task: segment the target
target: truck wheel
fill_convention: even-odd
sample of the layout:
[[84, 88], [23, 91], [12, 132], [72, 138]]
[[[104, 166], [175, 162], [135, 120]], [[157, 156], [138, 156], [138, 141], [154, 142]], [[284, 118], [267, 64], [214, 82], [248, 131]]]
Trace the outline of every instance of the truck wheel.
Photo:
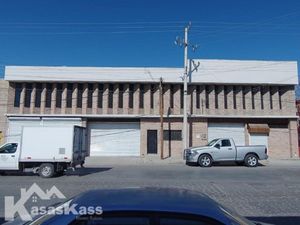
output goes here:
[[53, 177], [55, 173], [54, 166], [53, 164], [49, 163], [43, 163], [39, 168], [39, 176], [43, 177], [44, 178], [49, 178]]
[[245, 158], [245, 162], [244, 160], [246, 166], [249, 167], [256, 167], [258, 164], [258, 157], [256, 155], [252, 154], [248, 154]]
[[198, 164], [202, 167], [211, 167], [212, 165], [212, 158], [207, 154], [203, 154], [205, 155], [201, 155], [198, 160]]

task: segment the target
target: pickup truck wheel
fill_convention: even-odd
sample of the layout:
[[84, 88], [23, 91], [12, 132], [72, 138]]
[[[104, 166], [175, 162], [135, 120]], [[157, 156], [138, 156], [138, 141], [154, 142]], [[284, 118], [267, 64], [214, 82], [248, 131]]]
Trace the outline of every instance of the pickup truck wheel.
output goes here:
[[245, 165], [249, 167], [256, 167], [258, 164], [258, 158], [257, 156], [253, 154], [250, 154], [246, 156], [245, 159]]
[[203, 155], [201, 155], [198, 160], [198, 164], [202, 167], [211, 167], [212, 165], [212, 159], [209, 155], [205, 154]]
[[53, 164], [49, 163], [43, 163], [39, 168], [39, 176], [43, 177], [44, 178], [49, 178], [53, 177], [55, 173], [54, 166]]

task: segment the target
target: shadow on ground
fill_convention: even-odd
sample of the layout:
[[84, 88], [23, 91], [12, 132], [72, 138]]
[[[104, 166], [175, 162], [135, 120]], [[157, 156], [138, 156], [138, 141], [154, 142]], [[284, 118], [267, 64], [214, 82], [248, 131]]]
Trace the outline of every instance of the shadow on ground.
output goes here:
[[[213, 167], [246, 167], [243, 163], [229, 162], [214, 162], [212, 166]], [[186, 165], [193, 167], [195, 167], [199, 166], [198, 163], [194, 163], [186, 162]], [[258, 163], [258, 167], [263, 167], [266, 166], [260, 163]]]
[[284, 217], [277, 216], [279, 217], [247, 217], [249, 220], [257, 222], [259, 225], [259, 221], [261, 223], [267, 224], [278, 225], [286, 225], [288, 224], [293, 225], [300, 224], [300, 217], [296, 217], [290, 216], [286, 217], [282, 216]]
[[[65, 172], [63, 176], [84, 176], [96, 173], [104, 172], [112, 169], [112, 167], [103, 167], [99, 168], [93, 167], [95, 168], [76, 168], [75, 171], [74, 171], [70, 169]], [[4, 172], [6, 173], [1, 176], [38, 176], [38, 175], [31, 172], [17, 172], [11, 171], [13, 172]]]

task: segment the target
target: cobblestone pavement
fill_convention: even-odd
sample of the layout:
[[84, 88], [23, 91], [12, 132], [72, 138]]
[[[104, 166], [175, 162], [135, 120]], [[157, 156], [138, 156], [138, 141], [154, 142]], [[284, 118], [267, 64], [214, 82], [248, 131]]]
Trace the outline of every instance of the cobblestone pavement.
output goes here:
[[37, 176], [28, 174], [12, 174], [0, 177], [0, 217], [3, 217], [4, 211], [4, 196], [11, 195], [19, 199], [20, 193], [20, 188], [29, 188], [34, 182], [41, 186], [44, 190], [48, 189], [55, 185], [69, 198], [81, 192], [92, 189], [106, 189], [128, 187], [143, 187], [147, 186], [185, 188], [185, 189], [196, 190], [206, 194], [217, 201], [227, 206], [236, 210], [241, 215], [277, 224], [291, 224], [286, 222], [290, 220], [294, 224], [300, 224], [300, 165], [296, 164], [272, 165], [262, 166], [255, 168], [247, 168], [242, 166], [228, 165], [219, 165], [209, 168], [201, 168], [193, 166], [188, 166], [179, 164], [153, 165], [146, 164], [140, 165], [105, 165], [96, 167], [94, 164], [85, 168], [79, 169], [74, 172], [68, 172], [65, 176], [48, 179], [43, 179]]

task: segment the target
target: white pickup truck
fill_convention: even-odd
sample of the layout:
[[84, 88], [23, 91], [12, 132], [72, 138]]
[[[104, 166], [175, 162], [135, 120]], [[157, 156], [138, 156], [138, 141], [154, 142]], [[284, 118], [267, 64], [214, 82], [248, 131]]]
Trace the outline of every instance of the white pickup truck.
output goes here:
[[215, 139], [209, 142], [206, 146], [196, 147], [192, 147], [184, 150], [184, 158], [187, 164], [194, 163], [198, 163], [202, 167], [210, 167], [213, 162], [232, 161], [236, 161], [237, 163], [244, 164], [249, 167], [256, 167], [258, 164], [258, 160], [264, 160], [268, 158], [267, 151], [267, 147], [264, 145], [239, 146], [236, 146], [232, 138], [220, 138], [219, 139]]
[[42, 177], [47, 178], [57, 175], [62, 175], [67, 168], [72, 167], [74, 168], [77, 165], [83, 165], [85, 160], [86, 152], [86, 128], [77, 126], [72, 127], [23, 127], [20, 140], [19, 142], [15, 141], [6, 143], [0, 146], [0, 173], [4, 173], [10, 171], [31, 171], [38, 174]]

